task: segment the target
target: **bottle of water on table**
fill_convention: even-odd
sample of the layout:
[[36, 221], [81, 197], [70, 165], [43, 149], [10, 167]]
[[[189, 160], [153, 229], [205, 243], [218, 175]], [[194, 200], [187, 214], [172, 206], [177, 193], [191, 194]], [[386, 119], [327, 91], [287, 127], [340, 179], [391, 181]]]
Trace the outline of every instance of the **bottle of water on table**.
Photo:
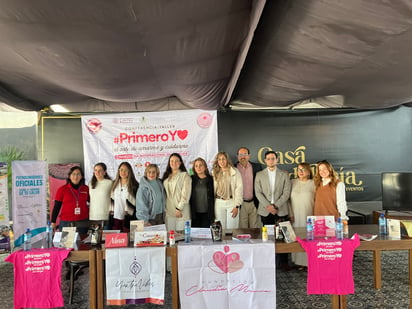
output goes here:
[[185, 243], [190, 243], [191, 241], [191, 224], [190, 220], [186, 220], [188, 221], [185, 221], [184, 232], [184, 237]]
[[379, 217], [379, 222], [378, 220], [379, 226], [379, 236], [386, 236], [387, 234], [387, 224], [386, 219], [384, 213], [381, 213]]
[[31, 250], [32, 245], [31, 240], [32, 242], [32, 234], [29, 228], [28, 227], [24, 235], [23, 250], [26, 251]]
[[343, 223], [341, 218], [340, 217], [337, 219], [336, 226], [336, 238], [340, 240], [342, 240], [344, 238], [343, 233]]
[[311, 218], [309, 218], [307, 219], [306, 232], [306, 239], [309, 240], [314, 240], [314, 229], [313, 224]]
[[47, 248], [52, 248], [53, 246], [53, 230], [51, 226], [51, 222], [49, 220], [46, 227], [46, 242]]

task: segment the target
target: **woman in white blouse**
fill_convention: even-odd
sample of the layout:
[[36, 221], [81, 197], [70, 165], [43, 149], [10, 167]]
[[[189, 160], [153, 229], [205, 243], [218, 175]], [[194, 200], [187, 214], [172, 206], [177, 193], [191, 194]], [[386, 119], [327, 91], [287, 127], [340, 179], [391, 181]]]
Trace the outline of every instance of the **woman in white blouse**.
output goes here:
[[163, 176], [163, 183], [166, 193], [166, 214], [165, 221], [167, 230], [183, 230], [185, 221], [191, 219], [189, 202], [191, 194], [191, 178], [188, 174], [183, 161], [181, 155], [177, 153], [172, 153], [169, 157], [167, 168]]
[[215, 196], [215, 216], [216, 220], [220, 221], [223, 229], [235, 229], [239, 227], [239, 216], [240, 208], [243, 202], [243, 185], [240, 172], [234, 167], [227, 153], [225, 152], [220, 152], [216, 155], [213, 167], [213, 173]]
[[89, 212], [89, 220], [94, 221], [99, 221], [98, 224], [101, 224], [101, 228], [107, 229], [108, 227], [109, 214], [111, 202], [111, 190], [113, 181], [107, 173], [107, 167], [105, 163], [99, 162], [94, 165], [94, 169], [93, 176], [89, 184], [90, 207]]
[[128, 162], [122, 162], [119, 166], [112, 188], [111, 195], [113, 202], [111, 206], [111, 214], [113, 219], [112, 230], [119, 230], [123, 232], [130, 232], [130, 221], [135, 219], [136, 207], [136, 195], [139, 184], [134, 175], [132, 167]]

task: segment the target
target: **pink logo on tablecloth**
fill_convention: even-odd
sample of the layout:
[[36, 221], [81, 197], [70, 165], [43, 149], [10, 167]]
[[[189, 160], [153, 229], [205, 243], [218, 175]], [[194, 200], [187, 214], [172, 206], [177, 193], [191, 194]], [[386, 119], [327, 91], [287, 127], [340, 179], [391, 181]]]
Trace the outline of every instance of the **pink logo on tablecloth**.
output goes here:
[[197, 124], [202, 128], [209, 128], [212, 123], [213, 118], [210, 113], [204, 112], [199, 115], [197, 119]]
[[232, 273], [238, 271], [243, 268], [244, 264], [240, 259], [240, 254], [235, 252], [229, 253], [230, 249], [229, 246], [224, 246], [224, 252], [220, 251], [215, 252], [213, 255], [213, 261], [216, 266], [224, 273]]

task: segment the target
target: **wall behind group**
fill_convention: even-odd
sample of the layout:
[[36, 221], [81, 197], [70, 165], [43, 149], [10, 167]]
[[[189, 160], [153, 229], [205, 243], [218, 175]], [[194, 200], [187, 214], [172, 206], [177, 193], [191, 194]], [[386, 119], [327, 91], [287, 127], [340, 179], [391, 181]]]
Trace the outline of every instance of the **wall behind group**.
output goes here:
[[228, 152], [235, 161], [238, 146], [245, 146], [249, 148], [254, 161], [264, 162], [264, 153], [268, 150], [273, 150], [277, 152], [279, 157], [279, 167], [289, 172], [293, 178], [296, 174], [296, 164], [303, 162], [311, 163], [313, 170], [317, 161], [326, 160], [333, 164], [341, 179], [345, 182], [348, 201], [368, 201], [381, 199], [381, 172], [412, 171], [412, 162], [410, 158], [412, 153], [412, 108], [400, 107], [399, 108], [375, 111], [324, 111], [304, 112], [300, 111], [274, 112], [261, 111], [257, 112], [232, 111], [220, 113], [218, 118], [219, 138], [219, 149]]
[[[304, 161], [310, 163], [314, 166], [317, 161], [325, 159], [331, 162], [346, 185], [348, 201], [369, 201], [381, 199], [381, 173], [387, 171], [412, 171], [412, 162], [410, 158], [412, 153], [412, 108], [401, 107], [376, 111], [316, 111], [312, 112], [292, 111], [227, 111], [218, 113], [218, 128], [219, 150], [228, 152], [235, 162], [237, 147], [246, 146], [250, 149], [253, 161], [264, 163], [264, 152], [271, 149], [277, 152], [280, 160], [279, 167], [289, 172], [293, 176], [296, 172], [296, 164]], [[58, 118], [44, 120], [44, 158], [50, 163], [83, 162], [83, 151], [80, 118]]]

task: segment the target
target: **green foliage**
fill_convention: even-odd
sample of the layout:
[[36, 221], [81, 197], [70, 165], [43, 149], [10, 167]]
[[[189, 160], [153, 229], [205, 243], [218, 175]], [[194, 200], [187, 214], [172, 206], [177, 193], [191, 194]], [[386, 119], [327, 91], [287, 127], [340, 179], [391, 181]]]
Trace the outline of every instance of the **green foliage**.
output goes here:
[[11, 163], [13, 161], [20, 160], [24, 160], [25, 158], [25, 152], [21, 150], [20, 151], [17, 147], [10, 145], [0, 149], [0, 162], [5, 162], [7, 163], [8, 173], [8, 187], [10, 191], [12, 184]]

